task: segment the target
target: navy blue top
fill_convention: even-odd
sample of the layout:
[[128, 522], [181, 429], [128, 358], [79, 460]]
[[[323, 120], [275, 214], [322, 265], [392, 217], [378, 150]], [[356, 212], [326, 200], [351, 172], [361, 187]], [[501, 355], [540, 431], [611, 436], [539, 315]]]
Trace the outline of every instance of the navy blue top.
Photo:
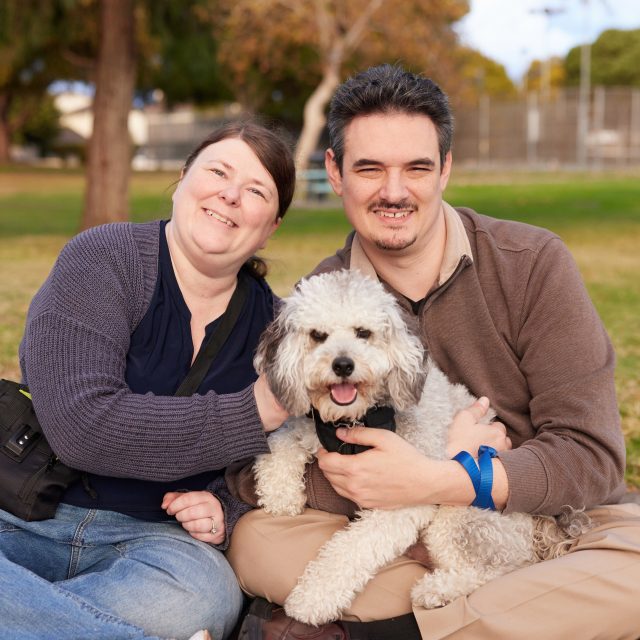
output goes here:
[[[176, 280], [165, 235], [166, 222], [162, 222], [160, 231], [158, 276], [153, 296], [146, 314], [132, 335], [127, 358], [125, 378], [131, 390], [137, 394], [174, 395], [190, 368], [193, 358], [193, 348], [190, 323], [191, 315]], [[203, 394], [212, 391], [222, 394], [239, 392], [254, 382], [257, 377], [252, 362], [260, 335], [273, 316], [273, 294], [264, 280], [249, 276], [249, 292], [232, 333], [221, 348], [196, 393]], [[156, 482], [87, 474], [90, 486], [98, 496], [92, 499], [80, 480], [68, 489], [62, 502], [88, 508], [97, 508], [115, 511], [150, 521], [168, 520], [168, 516], [160, 507], [163, 495], [168, 491], [204, 489], [222, 470], [214, 470], [172, 482]], [[219, 322], [219, 318], [206, 325], [203, 345], [207, 343]]]

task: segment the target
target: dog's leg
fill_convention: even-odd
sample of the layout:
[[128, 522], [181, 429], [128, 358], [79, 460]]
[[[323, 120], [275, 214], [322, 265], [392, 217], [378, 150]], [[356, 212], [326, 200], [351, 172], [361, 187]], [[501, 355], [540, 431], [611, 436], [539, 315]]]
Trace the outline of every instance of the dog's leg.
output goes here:
[[443, 606], [462, 596], [468, 595], [476, 589], [494, 578], [507, 573], [509, 569], [502, 567], [463, 566], [458, 568], [438, 569], [428, 573], [416, 583], [412, 590], [411, 598], [414, 605], [431, 609]]
[[389, 511], [375, 510], [362, 511], [359, 518], [337, 533], [321, 548], [316, 559], [310, 562], [285, 602], [285, 610], [288, 615], [307, 624], [318, 625], [337, 619], [350, 604], [355, 596], [380, 569], [404, 553], [416, 540], [419, 530], [427, 526], [437, 510], [437, 506], [401, 509]]
[[533, 518], [526, 514], [503, 515], [497, 512], [473, 508], [455, 507], [442, 507], [423, 538], [438, 569], [426, 575], [413, 587], [412, 600], [415, 605], [431, 608], [442, 606], [461, 596], [467, 595], [490, 580], [518, 568], [536, 562], [533, 550]]
[[296, 515], [302, 512], [306, 503], [306, 496], [304, 479], [305, 467], [320, 444], [315, 444], [315, 451], [313, 451], [313, 440], [307, 420], [301, 419], [271, 434], [268, 440], [271, 453], [258, 456], [254, 465], [254, 472], [256, 480], [256, 493], [258, 497], [258, 504], [273, 515]]

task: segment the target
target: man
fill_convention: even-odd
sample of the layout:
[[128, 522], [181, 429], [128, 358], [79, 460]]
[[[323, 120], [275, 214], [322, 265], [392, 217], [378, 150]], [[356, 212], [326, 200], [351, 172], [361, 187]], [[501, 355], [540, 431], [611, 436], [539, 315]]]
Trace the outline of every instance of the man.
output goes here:
[[[344, 619], [370, 623], [328, 625], [325, 634], [307, 637], [340, 637], [507, 638], [636, 638], [640, 632], [640, 615], [634, 594], [640, 579], [640, 508], [628, 505], [592, 508], [616, 503], [624, 492], [625, 451], [615, 398], [613, 350], [570, 255], [558, 237], [542, 229], [481, 216], [469, 209], [453, 209], [442, 199], [451, 171], [452, 116], [445, 96], [433, 82], [388, 65], [366, 70], [337, 89], [329, 113], [330, 148], [325, 155], [328, 176], [355, 231], [341, 251], [321, 264], [316, 271], [357, 268], [378, 277], [408, 311], [418, 316], [422, 341], [439, 367], [455, 382], [462, 382], [477, 396], [487, 396], [500, 417], [500, 424], [485, 428], [475, 424], [487, 407], [479, 402], [455, 422], [449, 445], [451, 454], [502, 438], [499, 456], [493, 459], [492, 499], [498, 510], [556, 515], [565, 504], [588, 509], [596, 525], [567, 556], [507, 574], [443, 608], [430, 611], [414, 608], [411, 617], [410, 589], [425, 567], [405, 556], [379, 573], [356, 599]], [[445, 472], [391, 432], [364, 428], [339, 435], [345, 441], [374, 447], [353, 457], [321, 451], [318, 467], [309, 469], [309, 506], [316, 507], [295, 518], [273, 518], [255, 510], [243, 518], [236, 529], [229, 556], [245, 590], [281, 604], [304, 567], [333, 532], [344, 525], [345, 499], [362, 507], [390, 508], [423, 504], [470, 505], [476, 496], [466, 469], [451, 459]], [[323, 485], [324, 477], [330, 482], [337, 495]]]

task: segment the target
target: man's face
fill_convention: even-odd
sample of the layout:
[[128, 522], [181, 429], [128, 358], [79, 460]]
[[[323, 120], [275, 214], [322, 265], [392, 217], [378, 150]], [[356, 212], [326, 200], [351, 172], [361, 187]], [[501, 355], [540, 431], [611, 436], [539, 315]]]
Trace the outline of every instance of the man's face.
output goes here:
[[327, 151], [326, 164], [329, 178], [337, 194], [342, 197], [346, 215], [364, 243], [382, 250], [405, 254], [422, 251], [427, 245], [441, 211], [442, 195], [448, 181], [451, 164], [451, 153], [447, 154], [445, 165], [441, 168], [437, 133], [430, 117], [396, 112], [361, 116], [354, 119], [345, 129], [343, 166], [340, 174], [331, 149]]

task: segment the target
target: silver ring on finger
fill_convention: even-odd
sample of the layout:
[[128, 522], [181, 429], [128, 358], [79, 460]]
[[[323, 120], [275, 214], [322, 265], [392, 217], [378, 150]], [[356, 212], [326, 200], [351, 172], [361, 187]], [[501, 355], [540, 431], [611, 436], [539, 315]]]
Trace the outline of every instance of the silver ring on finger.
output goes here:
[[218, 530], [216, 526], [216, 525], [214, 517], [211, 517], [211, 528], [210, 533], [213, 535], [217, 534]]

